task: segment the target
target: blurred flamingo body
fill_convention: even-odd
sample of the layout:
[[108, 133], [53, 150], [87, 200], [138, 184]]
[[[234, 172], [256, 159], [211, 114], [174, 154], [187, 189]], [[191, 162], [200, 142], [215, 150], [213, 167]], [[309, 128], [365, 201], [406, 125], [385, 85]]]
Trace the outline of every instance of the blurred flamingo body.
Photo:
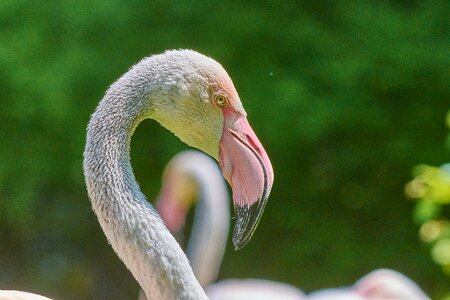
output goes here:
[[255, 299], [262, 300], [299, 300], [304, 299], [304, 294], [300, 289], [284, 283], [261, 279], [228, 279], [209, 285], [206, 289], [208, 297], [212, 300], [251, 300]]
[[0, 290], [0, 300], [52, 300], [48, 298], [43, 296], [27, 292], [11, 290]]
[[379, 269], [371, 272], [359, 280], [352, 286], [348, 288], [332, 289], [327, 289], [314, 292], [308, 295], [305, 299], [316, 300], [431, 300], [420, 288], [416, 283], [404, 275], [396, 271], [387, 269]]

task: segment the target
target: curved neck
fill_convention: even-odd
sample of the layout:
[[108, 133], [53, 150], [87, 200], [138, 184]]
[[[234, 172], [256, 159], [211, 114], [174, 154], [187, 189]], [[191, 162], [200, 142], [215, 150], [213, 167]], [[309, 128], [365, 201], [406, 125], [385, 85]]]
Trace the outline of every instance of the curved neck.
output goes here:
[[87, 131], [87, 140], [84, 156], [84, 171], [88, 193], [100, 224], [111, 246], [142, 287], [149, 299], [207, 299], [205, 294], [195, 277], [185, 255], [156, 212], [140, 190], [133, 173], [130, 161], [130, 142], [133, 131], [141, 120], [150, 112], [143, 107], [152, 107], [145, 101], [151, 101], [152, 90], [145, 78], [152, 78], [154, 74], [144, 74], [145, 68], [134, 67], [114, 84], [110, 88], [92, 116]]
[[217, 280], [217, 278], [225, 250], [228, 236], [229, 226], [229, 213], [230, 198], [222, 174], [215, 161], [205, 156], [196, 156], [186, 157], [187, 152], [184, 160], [186, 167], [185, 173], [193, 178], [198, 187], [199, 193], [199, 199], [196, 207], [193, 226], [186, 252], [195, 274], [201, 285], [205, 286]]

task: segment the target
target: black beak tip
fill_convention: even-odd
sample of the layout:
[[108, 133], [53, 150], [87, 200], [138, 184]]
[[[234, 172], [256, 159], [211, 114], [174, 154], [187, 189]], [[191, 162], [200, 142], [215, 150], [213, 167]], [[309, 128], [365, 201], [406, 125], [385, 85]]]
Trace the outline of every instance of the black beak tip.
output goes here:
[[235, 205], [235, 211], [236, 219], [234, 231], [233, 236], [233, 243], [236, 250], [242, 249], [250, 240], [254, 233], [263, 214], [268, 198], [266, 197], [257, 201], [254, 204], [241, 206], [239, 205]]

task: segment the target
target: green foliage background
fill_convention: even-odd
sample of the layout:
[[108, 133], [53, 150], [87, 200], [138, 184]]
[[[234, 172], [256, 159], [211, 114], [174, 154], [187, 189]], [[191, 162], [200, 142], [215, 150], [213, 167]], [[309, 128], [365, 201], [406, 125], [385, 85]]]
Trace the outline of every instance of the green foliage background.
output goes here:
[[[449, 281], [430, 258], [427, 247], [421, 244], [412, 216], [413, 203], [406, 201], [402, 187], [411, 179], [410, 169], [418, 163], [437, 165], [449, 160], [443, 142], [446, 136], [445, 115], [450, 106], [448, 1], [246, 1], [229, 3], [224, 1], [21, 1], [1, 0], [0, 8], [0, 288], [29, 290], [60, 299], [135, 299], [139, 287], [108, 245], [92, 212], [85, 190], [81, 166], [86, 124], [107, 87], [131, 66], [145, 56], [174, 48], [191, 48], [215, 58], [223, 64], [233, 79], [254, 128], [271, 158], [276, 178], [271, 198], [257, 232], [248, 246], [237, 252], [229, 245], [220, 274], [221, 278], [264, 278], [291, 283], [307, 291], [327, 287], [348, 285], [374, 268], [387, 267], [401, 271], [419, 283], [434, 300], [449, 292]], [[153, 121], [147, 121], [138, 128], [132, 143], [133, 166], [143, 189], [150, 199], [157, 193], [163, 166], [174, 154], [187, 147]]]

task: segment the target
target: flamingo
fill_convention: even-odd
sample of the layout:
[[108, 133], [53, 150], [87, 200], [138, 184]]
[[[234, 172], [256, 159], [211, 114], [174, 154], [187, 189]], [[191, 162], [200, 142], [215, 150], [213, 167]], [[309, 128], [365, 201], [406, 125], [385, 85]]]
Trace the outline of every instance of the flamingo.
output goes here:
[[91, 117], [88, 127], [83, 166], [88, 193], [92, 206], [102, 229], [113, 249], [131, 272], [149, 299], [207, 299], [206, 295], [193, 273], [187, 258], [154, 209], [140, 190], [133, 173], [130, 161], [130, 141], [133, 131], [143, 119], [152, 118], [171, 131], [184, 142], [207, 153], [218, 161], [223, 175], [232, 188], [236, 218], [233, 240], [236, 249], [242, 248], [252, 236], [262, 215], [273, 183], [273, 170], [268, 156], [246, 119], [246, 114], [231, 79], [219, 63], [210, 58], [191, 50], [173, 50], [145, 58], [133, 67], [111, 86]]
[[431, 300], [420, 288], [416, 283], [404, 275], [396, 271], [387, 269], [379, 269], [371, 272], [356, 282], [352, 287], [337, 289], [327, 289], [311, 293], [304, 299], [313, 300]]
[[[209, 156], [197, 151], [185, 151], [178, 154], [169, 162], [164, 171], [160, 196], [157, 204], [157, 208], [168, 229], [176, 236], [182, 231], [187, 213], [190, 208], [194, 203], [193, 199], [198, 199], [194, 219], [193, 227], [187, 247], [187, 256], [192, 266], [195, 275], [203, 287], [206, 287], [207, 296], [211, 299], [282, 299], [290, 300], [301, 299], [304, 294], [298, 289], [289, 285], [268, 280], [254, 279], [229, 279], [210, 284], [216, 280], [225, 249], [228, 234], [229, 222], [229, 196], [223, 178], [217, 165]], [[142, 293], [139, 299], [144, 300]]]
[[135, 129], [141, 121], [147, 118], [153, 118], [187, 144], [203, 151], [218, 161], [223, 175], [232, 188], [236, 219], [233, 240], [236, 249], [242, 248], [251, 238], [263, 213], [273, 182], [273, 170], [266, 152], [247, 121], [246, 114], [232, 81], [222, 66], [213, 59], [191, 50], [172, 50], [145, 58], [134, 66], [110, 87], [92, 115], [88, 125], [83, 167], [88, 194], [94, 211], [102, 229], [113, 249], [131, 272], [149, 299], [207, 299], [204, 291], [195, 277], [184, 253], [159, 216], [140, 190], [133, 173], [130, 160], [130, 140]]
[[225, 250], [229, 228], [229, 205], [230, 197], [223, 178], [219, 168], [213, 159], [201, 152], [192, 150], [186, 150], [173, 157], [164, 170], [160, 195], [156, 207], [162, 219], [172, 234], [176, 236], [182, 231], [187, 213], [194, 200], [198, 199], [193, 224], [192, 232], [188, 241], [186, 253], [196, 277], [202, 286], [206, 286], [217, 279], [220, 266]]

